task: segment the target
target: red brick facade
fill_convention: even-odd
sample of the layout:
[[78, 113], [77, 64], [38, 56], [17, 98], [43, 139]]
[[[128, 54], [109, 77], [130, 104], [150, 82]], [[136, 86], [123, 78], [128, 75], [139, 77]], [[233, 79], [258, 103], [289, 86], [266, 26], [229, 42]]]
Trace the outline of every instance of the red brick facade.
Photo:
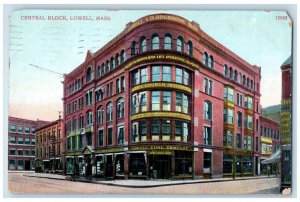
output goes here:
[[[72, 173], [110, 177], [182, 178], [189, 177], [206, 177], [229, 176], [234, 172], [242, 176], [259, 174], [260, 149], [260, 67], [251, 65], [206, 34], [196, 23], [177, 16], [166, 14], [158, 14], [144, 17], [128, 24], [123, 32], [94, 54], [88, 51], [85, 62], [64, 77], [64, 113], [65, 129], [63, 133], [66, 144], [65, 153], [66, 174]], [[104, 89], [102, 99], [97, 98], [99, 89]], [[103, 107], [103, 120], [97, 111]], [[110, 102], [112, 106], [112, 122], [110, 118]], [[233, 162], [237, 162], [236, 169]], [[124, 98], [123, 104], [119, 101]], [[126, 58], [121, 52], [125, 52]]]
[[8, 120], [8, 170], [34, 170], [35, 166], [35, 146], [36, 142], [35, 133], [35, 129], [49, 122], [37, 120], [37, 121], [13, 117], [9, 117]]

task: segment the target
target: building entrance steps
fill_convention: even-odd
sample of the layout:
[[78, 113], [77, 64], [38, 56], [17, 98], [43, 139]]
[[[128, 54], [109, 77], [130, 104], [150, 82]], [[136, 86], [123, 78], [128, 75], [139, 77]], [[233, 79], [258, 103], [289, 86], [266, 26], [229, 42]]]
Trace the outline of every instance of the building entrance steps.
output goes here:
[[[122, 179], [109, 179], [90, 177], [78, 176], [70, 178], [70, 176], [65, 176], [56, 174], [40, 173], [24, 173], [23, 175], [28, 177], [32, 177], [45, 178], [59, 180], [69, 180], [81, 182], [93, 183], [106, 185], [111, 186], [129, 187], [136, 188], [149, 188], [153, 187], [166, 186], [186, 184], [206, 183], [213, 182], [220, 182], [233, 181], [233, 179], [231, 178], [223, 178], [203, 179], [199, 179], [177, 180], [157, 179], [153, 180], [131, 179], [126, 180]], [[250, 180], [254, 179], [273, 178], [280, 178], [273, 175], [268, 176], [270, 177], [263, 175], [262, 176], [246, 177], [236, 177], [236, 181], [239, 180]]]

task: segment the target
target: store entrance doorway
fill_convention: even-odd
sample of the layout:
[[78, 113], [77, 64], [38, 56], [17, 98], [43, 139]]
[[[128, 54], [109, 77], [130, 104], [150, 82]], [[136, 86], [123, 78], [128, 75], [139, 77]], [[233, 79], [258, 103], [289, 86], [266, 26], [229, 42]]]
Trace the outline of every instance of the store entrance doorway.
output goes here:
[[150, 170], [150, 178], [157, 179], [169, 179], [171, 176], [171, 156], [169, 155], [151, 155], [149, 156]]

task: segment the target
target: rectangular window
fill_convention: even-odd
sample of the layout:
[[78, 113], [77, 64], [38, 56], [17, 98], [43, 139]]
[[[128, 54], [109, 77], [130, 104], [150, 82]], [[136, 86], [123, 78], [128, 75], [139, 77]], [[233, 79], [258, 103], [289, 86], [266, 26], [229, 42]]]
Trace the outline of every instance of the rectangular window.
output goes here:
[[[80, 150], [83, 146], [83, 135], [81, 134], [79, 135], [78, 136], [78, 147]], [[60, 149], [60, 146], [57, 147]]]
[[147, 101], [146, 92], [142, 92], [138, 95], [140, 95], [140, 111], [143, 112], [147, 111]]
[[206, 173], [211, 173], [211, 165], [212, 153], [208, 152], [204, 152], [204, 160], [203, 164], [204, 162], [203, 168], [203, 172]]
[[124, 92], [125, 90], [125, 78], [123, 75], [121, 78], [121, 91]]
[[18, 155], [23, 155], [23, 150], [18, 150]]
[[252, 137], [251, 136], [247, 136], [247, 149], [251, 151], [252, 149]]
[[9, 160], [9, 169], [15, 169], [15, 160]]
[[25, 144], [30, 144], [30, 138], [25, 138]]
[[30, 150], [26, 149], [25, 151], [25, 155], [28, 156], [30, 156]]
[[189, 113], [189, 104], [187, 95], [183, 94], [183, 112], [185, 113]]
[[30, 128], [29, 127], [25, 127], [25, 133], [29, 134], [30, 132]]
[[140, 130], [139, 133], [141, 137], [142, 142], [143, 141], [146, 141], [147, 139], [147, 122], [145, 121], [140, 121], [139, 124], [140, 125], [139, 130]]
[[163, 110], [166, 111], [170, 111], [171, 109], [171, 92], [167, 91], [163, 91]]
[[23, 127], [21, 126], [18, 127], [18, 132], [24, 133], [23, 132]]
[[134, 94], [132, 97], [132, 108], [131, 106], [132, 110], [132, 114], [138, 113], [139, 111], [139, 99], [138, 101], [139, 95], [138, 94]]
[[243, 98], [242, 94], [238, 93], [237, 94], [237, 105], [242, 107], [243, 99]]
[[252, 97], [247, 96], [246, 98], [245, 96], [245, 107], [248, 109], [252, 109], [253, 105], [252, 107]]
[[35, 150], [31, 150], [31, 156], [35, 156]]
[[23, 170], [24, 164], [23, 166], [24, 161], [22, 160], [18, 160], [18, 170]]
[[225, 87], [224, 90], [224, 100], [225, 100], [229, 101], [234, 102], [234, 90], [233, 89], [229, 87]]
[[16, 143], [16, 138], [14, 137], [9, 137], [9, 143], [14, 144]]
[[16, 155], [16, 150], [14, 149], [10, 149], [9, 155]]
[[182, 112], [182, 107], [183, 103], [182, 99], [183, 101], [183, 95], [182, 97], [183, 93], [179, 92], [176, 92], [176, 111], [178, 112]]
[[10, 125], [10, 131], [15, 132], [16, 130], [16, 125]]
[[158, 120], [152, 120], [152, 136], [158, 136], [160, 132], [160, 125]]
[[142, 68], [141, 71], [141, 83], [144, 83], [148, 81], [148, 77], [147, 74], [148, 76], [147, 72], [147, 68]]
[[252, 129], [253, 127], [253, 120], [252, 116], [247, 115], [246, 117], [247, 119], [247, 124], [246, 124], [248, 129]]
[[171, 79], [171, 67], [169, 66], [163, 66], [163, 81], [169, 81], [170, 83]]
[[188, 73], [185, 69], [184, 71], [184, 83], [185, 85], [189, 85], [190, 77], [189, 71]]
[[120, 83], [120, 79], [117, 79], [116, 82], [116, 93], [120, 93], [120, 92], [121, 88], [120, 90], [121, 86]]
[[139, 140], [138, 131], [139, 133], [138, 128], [138, 123], [136, 122], [135, 121], [132, 125], [132, 142], [138, 142]]
[[23, 139], [24, 138], [18, 138], [18, 144], [24, 144]]
[[110, 96], [114, 95], [113, 94], [113, 82], [111, 82], [110, 85]]
[[107, 144], [108, 146], [113, 144], [113, 129], [112, 128], [108, 128], [107, 133]]
[[225, 146], [232, 147], [233, 145], [233, 135], [232, 131], [226, 130], [224, 130], [223, 141], [223, 145]]
[[124, 126], [119, 126], [118, 129], [117, 140], [118, 138], [118, 144], [124, 144]]
[[103, 143], [104, 131], [105, 130], [102, 129], [98, 130], [98, 144], [99, 146], [103, 146]]
[[182, 136], [183, 132], [183, 123], [180, 121], [175, 121], [175, 140], [177, 141], [181, 141]]
[[224, 109], [224, 122], [226, 123], [233, 124], [233, 110], [231, 109]]
[[160, 110], [160, 91], [152, 91], [152, 108], [153, 112], [155, 110]]
[[153, 82], [158, 81], [160, 81], [160, 66], [152, 66], [152, 80]]
[[188, 134], [190, 133], [190, 129], [189, 124], [184, 122], [183, 125], [183, 141], [186, 142], [188, 141], [189, 135]]
[[176, 67], [176, 83], [182, 83], [183, 74], [183, 70], [180, 68]]
[[212, 127], [204, 126], [203, 132], [204, 144], [207, 145], [211, 145], [212, 143], [212, 141], [211, 128]]
[[239, 133], [237, 133], [237, 138], [236, 142], [237, 146], [238, 149], [242, 149], [242, 135]]
[[72, 136], [71, 139], [72, 137], [72, 149], [75, 150], [76, 148], [76, 136]]
[[170, 136], [171, 134], [171, 121], [169, 120], [163, 120], [162, 123], [162, 134], [165, 136]]

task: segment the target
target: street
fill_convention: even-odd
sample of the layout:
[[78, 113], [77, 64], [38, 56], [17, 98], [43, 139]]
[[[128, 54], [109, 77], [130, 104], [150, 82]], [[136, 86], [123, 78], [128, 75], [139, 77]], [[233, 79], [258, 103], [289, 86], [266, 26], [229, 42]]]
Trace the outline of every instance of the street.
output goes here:
[[249, 180], [232, 181], [222, 182], [215, 182], [191, 184], [166, 186], [149, 188], [135, 188], [112, 186], [91, 183], [77, 182], [62, 180], [32, 177], [24, 176], [24, 173], [8, 173], [8, 177], [9, 191], [13, 193], [37, 193], [68, 194], [72, 193], [85, 194], [166, 194], [170, 195], [179, 194], [202, 194], [200, 195], [209, 194], [280, 194], [278, 188], [280, 180], [277, 178], [253, 179]]

